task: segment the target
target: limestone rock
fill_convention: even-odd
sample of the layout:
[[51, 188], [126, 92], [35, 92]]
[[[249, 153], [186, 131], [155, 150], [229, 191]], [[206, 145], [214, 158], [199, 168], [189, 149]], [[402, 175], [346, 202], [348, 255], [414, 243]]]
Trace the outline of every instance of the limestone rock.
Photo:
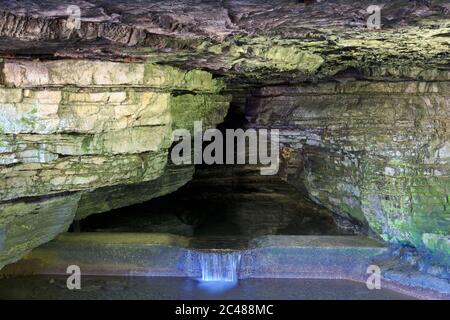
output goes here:
[[16, 261], [35, 247], [52, 239], [58, 234], [67, 230], [72, 222], [76, 212], [80, 194], [73, 194], [48, 198], [44, 198], [32, 200], [20, 200], [13, 203], [8, 203], [0, 204], [0, 268], [5, 265]]
[[[17, 259], [34, 247], [49, 240], [67, 229], [73, 219], [148, 200], [175, 190], [191, 179], [193, 166], [170, 167], [169, 151], [172, 143], [172, 131], [178, 128], [192, 129], [194, 121], [203, 121], [205, 130], [222, 122], [228, 108], [230, 96], [215, 94], [222, 89], [222, 82], [212, 78], [211, 74], [201, 70], [184, 71], [174, 67], [137, 63], [124, 63], [80, 60], [76, 61], [52, 61], [48, 62], [9, 60], [3, 64], [2, 78], [6, 87], [0, 87], [0, 233], [0, 267]], [[41, 218], [27, 225], [23, 221], [32, 221], [36, 214]]]
[[176, 190], [187, 182], [191, 180], [194, 172], [194, 167], [190, 165], [180, 166], [169, 165], [165, 167], [164, 173], [160, 177], [155, 180], [134, 184], [111, 186], [97, 189], [83, 193], [76, 212], [75, 219], [80, 220], [94, 213], [100, 213], [146, 201], [156, 197], [171, 193]]
[[[41, 62], [31, 61], [5, 60], [3, 64], [0, 79], [3, 79], [3, 84], [7, 86], [19, 87], [60, 86], [71, 85], [80, 87], [105, 86], [112, 87], [129, 86], [163, 88], [208, 92], [216, 92], [223, 88], [221, 81], [212, 78], [212, 74], [204, 71], [198, 70], [185, 71], [169, 66], [139, 63], [125, 63], [102, 61], [72, 60], [61, 60]], [[100, 99], [104, 96], [97, 95]]]
[[445, 264], [450, 265], [450, 236], [447, 234], [445, 235], [443, 234], [425, 233], [422, 235], [422, 239], [425, 245], [435, 256], [438, 260], [442, 260]]
[[247, 110], [252, 126], [280, 128], [281, 132], [282, 148], [292, 150], [290, 156], [286, 157], [283, 174], [288, 181], [301, 188], [306, 189], [311, 198], [335, 212], [369, 226], [386, 241], [408, 244], [421, 249], [430, 249], [440, 247], [425, 234], [432, 233], [448, 235], [450, 230], [450, 208], [447, 201], [450, 190], [450, 164], [447, 149], [448, 149], [450, 118], [450, 84], [446, 82], [402, 82], [390, 83], [357, 81], [343, 84], [329, 83], [291, 87], [269, 87], [254, 91]]
[[[241, 82], [243, 78], [249, 81], [291, 81], [320, 78], [355, 72], [368, 77], [418, 78], [431, 81], [438, 74], [449, 79], [448, 34], [450, 30], [448, 14], [450, 10], [447, 1], [398, 0], [377, 2], [381, 11], [380, 30], [367, 29], [368, 8], [373, 2], [364, 0], [316, 1], [311, 5], [295, 0], [248, 0], [210, 1], [204, 0], [139, 2], [128, 0], [77, 1], [31, 0], [24, 2], [5, 0], [0, 5], [0, 41], [0, 54], [43, 55], [77, 59], [84, 58], [111, 60], [135, 59], [215, 70]], [[20, 73], [10, 78], [21, 83], [47, 81], [48, 77], [61, 82], [59, 75], [44, 67], [24, 79]], [[122, 66], [124, 72], [115, 76], [114, 83], [142, 82], [142, 69], [139, 65]], [[94, 67], [95, 72], [83, 70], [83, 62], [77, 62], [81, 69], [72, 72], [73, 76], [86, 75], [83, 81], [90, 82], [93, 74], [94, 82], [100, 83], [111, 76]], [[74, 4], [80, 9], [79, 29], [72, 27], [67, 9]], [[135, 74], [130, 74], [126, 71], [136, 67]], [[54, 67], [61, 62], [49, 62]]]
[[[310, 197], [351, 222], [373, 230], [387, 241], [410, 244], [427, 252], [446, 253], [449, 232], [449, 157], [450, 8], [447, 1], [398, 0], [377, 2], [381, 10], [380, 30], [367, 29], [369, 1], [315, 1], [308, 5], [295, 0], [161, 1], [4, 0], [0, 4], [0, 178], [0, 246], [7, 244], [8, 251], [0, 250], [0, 266], [19, 257], [25, 251], [51, 238], [66, 227], [66, 219], [62, 224], [43, 204], [42, 217], [48, 217], [44, 237], [37, 228], [21, 233], [5, 212], [31, 196], [30, 203], [48, 201], [47, 197], [79, 196], [77, 214], [79, 218], [173, 191], [190, 179], [192, 168], [170, 168], [167, 159], [173, 129], [191, 128], [194, 120], [203, 120], [205, 130], [223, 121], [231, 98], [223, 92], [232, 93], [237, 108], [243, 108], [244, 96], [251, 90], [247, 115], [251, 126], [282, 129], [283, 175], [289, 182], [307, 193]], [[78, 29], [72, 26], [67, 10], [69, 5], [77, 5], [81, 11]], [[15, 234], [31, 239], [29, 247], [19, 249]], [[137, 186], [147, 191], [144, 197], [135, 196]]]

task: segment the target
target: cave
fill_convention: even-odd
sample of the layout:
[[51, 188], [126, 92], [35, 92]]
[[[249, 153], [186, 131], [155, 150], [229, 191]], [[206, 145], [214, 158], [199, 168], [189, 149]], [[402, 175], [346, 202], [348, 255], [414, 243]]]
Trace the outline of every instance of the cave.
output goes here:
[[[216, 163], [195, 165], [192, 179], [177, 190], [169, 194], [130, 206], [123, 207], [100, 214], [93, 214], [84, 219], [75, 220], [69, 231], [76, 232], [119, 232], [166, 233], [193, 238], [191, 246], [206, 249], [220, 249], [247, 248], [252, 238], [270, 235], [337, 235], [354, 234], [356, 233], [336, 224], [332, 211], [311, 201], [305, 192], [293, 186], [277, 175], [261, 175], [261, 164], [233, 164]], [[227, 140], [225, 130], [245, 129], [248, 125], [243, 108], [232, 104], [223, 122], [217, 125], [218, 130], [224, 135], [224, 146]], [[236, 159], [237, 145], [232, 145], [232, 151], [223, 146], [222, 159], [231, 151]], [[251, 142], [247, 140], [245, 150], [247, 154], [244, 160], [249, 160], [248, 151]], [[210, 142], [203, 142], [201, 151], [204, 151]]]
[[[450, 6], [444, 1], [310, 1], [279, 0], [177, 1], [90, 0], [86, 1], [4, 1], [0, 5], [0, 236], [0, 298], [39, 299], [450, 299]], [[68, 283], [72, 273], [80, 273], [84, 290]]]

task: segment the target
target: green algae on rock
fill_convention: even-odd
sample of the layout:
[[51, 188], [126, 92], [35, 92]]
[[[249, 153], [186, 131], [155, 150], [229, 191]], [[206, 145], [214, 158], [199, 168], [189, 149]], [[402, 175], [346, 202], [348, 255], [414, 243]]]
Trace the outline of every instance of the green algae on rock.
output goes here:
[[[448, 235], [450, 231], [450, 207], [447, 202], [450, 191], [450, 168], [448, 148], [450, 119], [449, 108], [449, 81], [428, 83], [412, 82], [398, 82], [394, 83], [350, 81], [343, 84], [333, 83], [287, 87], [268, 87], [255, 90], [249, 106], [249, 113], [253, 115], [250, 126], [280, 128], [282, 146], [296, 150], [297, 156], [289, 159], [289, 168], [297, 168], [297, 173], [284, 172], [287, 181], [306, 189], [312, 199], [333, 211], [338, 215], [355, 220], [369, 227], [386, 241], [411, 245], [417, 248], [427, 248], [435, 251], [441, 245], [433, 245], [430, 236], [424, 238], [424, 234], [433, 233]], [[428, 245], [424, 244], [426, 238]]]
[[147, 63], [125, 63], [105, 61], [75, 60], [36, 61], [18, 60], [4, 60], [1, 65], [1, 74], [2, 84], [11, 87], [25, 88], [30, 87], [68, 86], [85, 87], [89, 86], [124, 87], [145, 87], [175, 90], [174, 89], [207, 92], [217, 92], [224, 88], [221, 80], [213, 79], [211, 73], [200, 70], [185, 71], [174, 67]]
[[[0, 196], [1, 206], [0, 223], [2, 248], [0, 258], [0, 267], [18, 259], [34, 247], [51, 239], [68, 228], [73, 219], [144, 201], [173, 191], [191, 179], [193, 166], [168, 168], [173, 129], [191, 127], [194, 121], [203, 121], [206, 127], [213, 127], [222, 121], [228, 109], [230, 98], [216, 93], [224, 87], [220, 80], [213, 79], [210, 73], [199, 70], [183, 71], [174, 67], [135, 63], [126, 63], [78, 60], [50, 61], [45, 62], [33, 61], [8, 60], [3, 63], [2, 78], [6, 87], [0, 87], [0, 117], [2, 146], [0, 150]], [[138, 186], [148, 194], [132, 195]], [[98, 200], [103, 197], [105, 203], [100, 206]], [[20, 221], [31, 221], [27, 226]], [[43, 198], [52, 195], [51, 201]], [[33, 217], [42, 217], [33, 222]]]
[[[155, 6], [124, 0], [91, 2], [77, 1], [83, 11], [80, 30], [68, 30], [65, 8], [49, 0], [5, 1], [0, 3], [0, 173], [0, 204], [4, 213], [26, 197], [57, 196], [67, 192], [81, 195], [76, 212], [77, 218], [146, 200], [175, 190], [191, 178], [193, 168], [171, 168], [167, 158], [173, 130], [180, 128], [192, 129], [193, 120], [202, 120], [206, 129], [223, 121], [231, 97], [222, 93], [226, 85], [229, 93], [244, 92], [249, 94], [249, 115], [251, 125], [282, 129], [283, 149], [292, 151], [282, 173], [287, 181], [307, 192], [310, 198], [357, 225], [369, 228], [386, 241], [405, 244], [446, 257], [449, 232], [450, 156], [449, 134], [450, 26], [448, 1], [382, 1], [382, 29], [374, 31], [366, 29], [368, 1], [317, 1], [312, 5], [286, 0], [275, 3], [271, 0], [162, 2]], [[22, 252], [51, 238], [66, 227], [66, 220], [41, 237], [36, 229], [30, 228], [31, 246], [0, 257], [0, 265], [18, 258]], [[22, 234], [12, 224], [4, 222], [0, 212], [0, 246], [14, 248], [14, 233]], [[136, 187], [146, 191], [144, 196], [136, 195]], [[55, 216], [49, 213], [48, 225]]]
[[422, 236], [422, 240], [426, 248], [430, 250], [434, 254], [436, 258], [442, 260], [446, 265], [450, 264], [450, 237], [448, 234], [444, 234], [424, 233]]
[[74, 194], [70, 195], [60, 196], [33, 200], [19, 200], [13, 203], [8, 203], [0, 204], [0, 267], [16, 261], [26, 254], [32, 249], [51, 240], [58, 234], [66, 231], [74, 219], [80, 194]]

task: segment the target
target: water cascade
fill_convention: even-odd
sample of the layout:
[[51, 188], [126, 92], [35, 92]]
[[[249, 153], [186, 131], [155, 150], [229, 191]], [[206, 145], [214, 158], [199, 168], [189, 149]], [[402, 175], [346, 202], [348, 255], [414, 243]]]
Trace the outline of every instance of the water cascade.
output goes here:
[[202, 277], [202, 281], [231, 282], [237, 282], [238, 278], [238, 271], [241, 258], [241, 254], [237, 252], [216, 252], [207, 251], [199, 253], [199, 258], [201, 269]]

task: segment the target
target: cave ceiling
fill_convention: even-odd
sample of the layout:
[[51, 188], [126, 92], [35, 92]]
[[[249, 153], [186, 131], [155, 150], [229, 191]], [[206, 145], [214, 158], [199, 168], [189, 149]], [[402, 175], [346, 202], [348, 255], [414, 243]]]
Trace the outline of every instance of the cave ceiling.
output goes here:
[[[118, 61], [143, 61], [168, 64], [187, 69], [201, 68], [226, 77], [235, 83], [256, 82], [296, 82], [340, 77], [389, 78], [421, 78], [425, 80], [448, 77], [450, 61], [449, 51], [450, 43], [450, 3], [446, 1], [349, 1], [281, 1], [251, 0], [209, 1], [204, 0], [180, 1], [135, 1], [127, 0], [105, 1], [28, 0], [24, 1], [5, 0], [0, 3], [0, 55], [5, 58], [14, 57], [49, 59], [79, 58]], [[367, 26], [368, 8], [372, 4], [380, 5], [381, 29], [368, 30]], [[79, 6], [80, 28], [67, 28], [68, 15], [73, 5]]]

